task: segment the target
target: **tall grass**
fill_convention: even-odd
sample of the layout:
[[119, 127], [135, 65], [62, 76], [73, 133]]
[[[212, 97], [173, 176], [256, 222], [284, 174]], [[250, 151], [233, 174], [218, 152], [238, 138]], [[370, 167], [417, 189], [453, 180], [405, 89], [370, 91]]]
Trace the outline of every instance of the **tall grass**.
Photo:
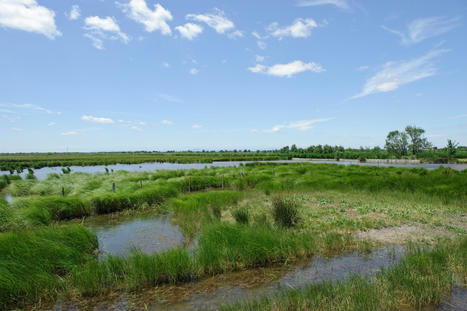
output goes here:
[[273, 207], [273, 215], [275, 220], [278, 225], [285, 227], [294, 227], [298, 222], [300, 218], [299, 215], [299, 203], [294, 197], [290, 196], [275, 196], [272, 201]]
[[41, 297], [50, 298], [65, 285], [63, 279], [74, 267], [83, 264], [90, 258], [92, 253], [97, 246], [97, 239], [93, 233], [81, 226], [74, 225], [63, 227], [50, 227], [26, 231], [1, 233], [0, 238], [0, 309], [7, 309], [11, 307], [18, 307], [25, 303], [35, 300]]

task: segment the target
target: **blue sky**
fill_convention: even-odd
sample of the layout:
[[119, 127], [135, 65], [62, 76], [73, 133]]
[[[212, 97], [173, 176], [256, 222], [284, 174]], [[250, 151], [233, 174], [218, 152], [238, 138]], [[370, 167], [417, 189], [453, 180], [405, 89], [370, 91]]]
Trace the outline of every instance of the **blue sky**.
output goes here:
[[426, 129], [426, 135], [435, 145], [444, 146], [449, 137], [467, 146], [467, 56], [466, 1], [396, 1], [330, 0], [265, 1], [192, 1], [114, 0], [92, 1], [0, 0], [0, 152], [39, 151], [171, 150], [195, 149], [274, 148], [295, 143], [299, 146], [327, 144], [351, 147], [383, 145], [387, 132], [413, 124]]

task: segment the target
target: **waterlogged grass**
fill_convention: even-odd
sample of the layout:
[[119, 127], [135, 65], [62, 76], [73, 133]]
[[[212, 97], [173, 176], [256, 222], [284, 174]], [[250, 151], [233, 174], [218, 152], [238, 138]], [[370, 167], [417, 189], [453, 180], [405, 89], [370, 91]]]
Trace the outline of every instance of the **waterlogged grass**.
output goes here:
[[228, 311], [239, 310], [375, 310], [419, 310], [428, 305], [438, 305], [444, 298], [448, 298], [454, 278], [461, 279], [466, 287], [467, 271], [467, 238], [464, 237], [455, 241], [444, 241], [440, 243], [433, 249], [412, 248], [407, 255], [394, 267], [382, 270], [373, 278], [369, 279], [356, 275], [346, 280], [335, 282], [326, 282], [309, 286], [303, 289], [292, 289], [282, 293], [256, 300], [222, 306], [220, 310]]
[[81, 226], [75, 225], [62, 227], [51, 227], [18, 232], [0, 233], [0, 310], [17, 307], [40, 298], [52, 298], [65, 287], [64, 277], [75, 267], [80, 265], [90, 259], [92, 253], [97, 246], [97, 239], [90, 231]]

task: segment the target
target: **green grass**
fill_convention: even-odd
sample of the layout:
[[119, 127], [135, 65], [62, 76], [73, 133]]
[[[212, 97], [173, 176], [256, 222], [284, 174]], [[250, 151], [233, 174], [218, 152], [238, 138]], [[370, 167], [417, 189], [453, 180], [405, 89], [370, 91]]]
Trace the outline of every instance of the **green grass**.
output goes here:
[[65, 285], [63, 278], [76, 266], [80, 265], [88, 261], [97, 245], [97, 239], [93, 233], [79, 225], [62, 227], [52, 227], [16, 232], [0, 233], [0, 310], [21, 306], [26, 303], [35, 301], [39, 298], [53, 298], [58, 291], [62, 290]]
[[273, 215], [276, 223], [284, 227], [294, 227], [298, 222], [300, 218], [299, 213], [299, 204], [295, 197], [291, 196], [277, 196], [272, 199], [273, 209]]
[[467, 237], [453, 242], [444, 241], [431, 250], [418, 248], [413, 249], [394, 267], [381, 270], [374, 278], [369, 279], [356, 275], [347, 280], [342, 280], [334, 283], [326, 282], [309, 286], [303, 289], [293, 289], [268, 297], [224, 306], [219, 309], [226, 311], [241, 310], [362, 310], [420, 310], [429, 305], [438, 305], [443, 298], [448, 298], [454, 278], [460, 276], [465, 282], [467, 275]]

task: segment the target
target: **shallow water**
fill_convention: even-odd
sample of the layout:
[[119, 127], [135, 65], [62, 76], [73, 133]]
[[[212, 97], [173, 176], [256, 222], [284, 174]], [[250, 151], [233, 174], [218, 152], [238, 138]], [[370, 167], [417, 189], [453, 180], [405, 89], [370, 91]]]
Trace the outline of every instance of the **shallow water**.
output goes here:
[[6, 201], [10, 204], [13, 202], [13, 198], [12, 195], [8, 194], [5, 194], [4, 197]]
[[353, 253], [328, 259], [318, 256], [305, 263], [293, 266], [284, 266], [251, 270], [242, 272], [219, 275], [196, 282], [176, 285], [164, 285], [132, 294], [120, 293], [111, 297], [99, 298], [89, 301], [61, 302], [56, 304], [55, 310], [142, 310], [189, 310], [201, 308], [206, 309], [215, 309], [222, 304], [231, 303], [248, 299], [256, 299], [263, 296], [273, 294], [291, 288], [302, 288], [308, 285], [326, 281], [334, 281], [347, 278], [353, 274], [360, 274], [368, 277], [373, 275], [383, 267], [388, 267], [397, 263], [404, 254], [404, 248], [400, 246], [392, 246], [373, 251], [369, 254]]
[[147, 254], [151, 254], [155, 252], [162, 252], [171, 248], [184, 246], [185, 242], [184, 237], [178, 226], [173, 225], [168, 217], [164, 216], [159, 217], [149, 216], [124, 216], [112, 214], [102, 216], [90, 217], [84, 224], [95, 232], [98, 238], [99, 248], [99, 257], [103, 258], [107, 255], [126, 255], [133, 249], [137, 249]]
[[[116, 171], [123, 170], [130, 172], [151, 172], [157, 170], [174, 170], [203, 169], [207, 167], [236, 167], [242, 164], [257, 162], [286, 163], [330, 163], [342, 165], [353, 165], [374, 166], [387, 167], [392, 166], [396, 167], [417, 168], [425, 168], [429, 170], [435, 169], [441, 167], [449, 167], [455, 170], [462, 170], [467, 169], [467, 164], [409, 164], [397, 163], [375, 162], [367, 162], [363, 163], [353, 160], [344, 160], [340, 161], [328, 160], [278, 160], [274, 161], [222, 161], [210, 163], [164, 163], [154, 162], [150, 163], [130, 164], [101, 165], [91, 166], [70, 166], [71, 172], [98, 173], [106, 173], [105, 168]], [[47, 175], [53, 173], [62, 174], [62, 167], [45, 167], [34, 171], [35, 176], [41, 180], [46, 179]], [[0, 175], [9, 174], [7, 171], [0, 171]], [[24, 178], [28, 171], [19, 174]]]

